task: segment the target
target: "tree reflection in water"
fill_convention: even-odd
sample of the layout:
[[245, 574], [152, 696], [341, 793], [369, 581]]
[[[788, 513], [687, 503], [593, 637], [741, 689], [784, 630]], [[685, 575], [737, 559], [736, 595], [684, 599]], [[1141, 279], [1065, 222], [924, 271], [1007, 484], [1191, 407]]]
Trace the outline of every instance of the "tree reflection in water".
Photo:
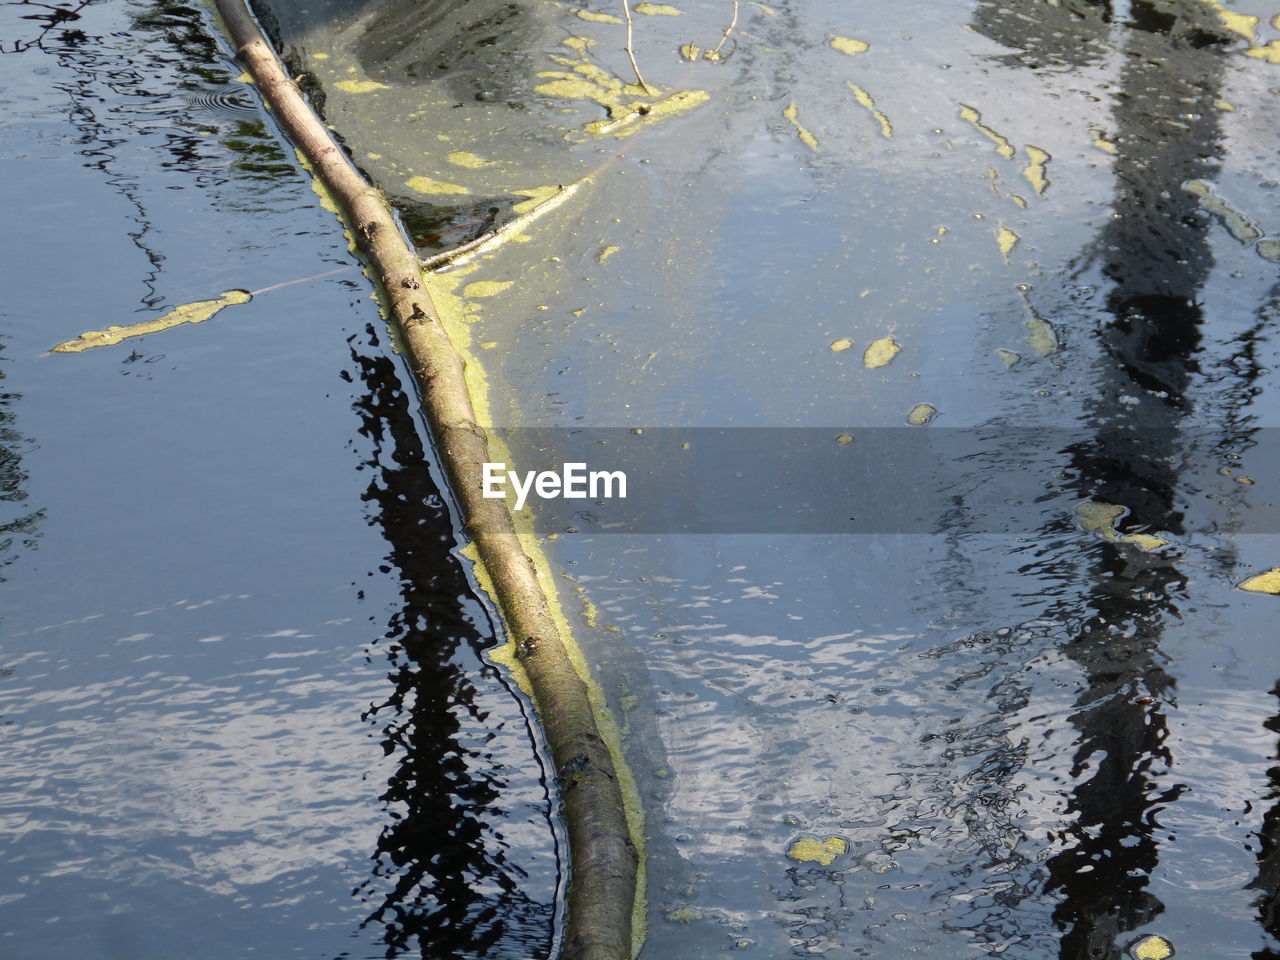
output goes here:
[[[465, 605], [472, 590], [455, 555], [453, 528], [424, 451], [413, 411], [417, 399], [405, 393], [392, 361], [375, 350], [363, 353], [352, 343], [352, 363], [367, 392], [356, 404], [363, 434], [373, 445], [362, 466], [372, 473], [365, 498], [390, 547], [380, 573], [398, 576], [400, 603], [390, 614], [383, 637], [393, 690], [384, 702], [372, 705], [365, 718], [380, 725], [382, 750], [398, 759], [382, 800], [391, 819], [380, 835], [371, 875], [355, 893], [374, 906], [364, 925], [379, 926], [387, 956], [521, 958], [547, 956], [551, 952], [556, 890], [539, 891], [507, 851], [502, 826], [512, 815], [511, 781], [529, 776], [506, 768], [488, 747], [498, 727], [481, 707], [478, 686], [501, 683], [495, 668], [483, 664], [477, 653], [492, 642], [492, 632], [477, 604]], [[547, 843], [554, 834], [546, 820], [545, 789], [539, 786]], [[374, 348], [378, 342], [371, 327], [367, 332]]]
[[[1007, 62], [1033, 68], [1052, 62], [1079, 66], [1100, 58], [1109, 36], [1124, 56], [1111, 116], [1116, 146], [1113, 212], [1077, 271], [1098, 267], [1107, 291], [1093, 324], [1104, 355], [1088, 387], [1083, 420], [1090, 436], [1068, 448], [1070, 488], [1078, 498], [1126, 506], [1131, 526], [1183, 534], [1189, 522], [1177, 506], [1184, 481], [1177, 466], [1214, 451], [1194, 450], [1191, 427], [1229, 427], [1221, 442], [1237, 450], [1248, 440], [1238, 411], [1250, 402], [1257, 363], [1234, 364], [1233, 376], [1206, 397], [1201, 295], [1213, 265], [1206, 216], [1184, 182], [1214, 178], [1223, 149], [1217, 107], [1226, 66], [1222, 48], [1232, 41], [1208, 5], [1194, 0], [1133, 0], [1121, 25], [1109, 1], [1069, 0], [1051, 9], [1043, 3], [984, 3], [974, 17], [978, 31], [1018, 51]], [[1165, 910], [1148, 885], [1160, 857], [1161, 812], [1186, 789], [1172, 780], [1165, 704], [1173, 702], [1175, 686], [1159, 644], [1166, 624], [1178, 621], [1187, 581], [1172, 559], [1109, 539], [1095, 546], [1081, 581], [1090, 585], [1083, 595], [1070, 592], [1048, 612], [1071, 630], [1063, 650], [1082, 670], [1082, 686], [1069, 719], [1077, 732], [1064, 823], [1047, 864], [1046, 893], [1053, 895], [1062, 959], [1119, 958], [1126, 938]], [[1056, 18], [1047, 30], [1040, 13]]]

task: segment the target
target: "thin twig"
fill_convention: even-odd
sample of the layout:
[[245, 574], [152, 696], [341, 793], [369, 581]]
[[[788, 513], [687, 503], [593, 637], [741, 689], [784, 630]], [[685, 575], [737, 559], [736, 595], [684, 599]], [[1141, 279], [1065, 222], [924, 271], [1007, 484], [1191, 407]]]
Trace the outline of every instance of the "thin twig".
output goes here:
[[739, 17], [739, 0], [732, 0], [733, 13], [731, 22], [725, 30], [721, 39], [714, 50], [707, 54], [706, 58], [710, 60], [715, 61], [720, 58], [720, 52], [725, 43], [735, 28]]
[[626, 50], [636, 75], [637, 79], [647, 96], [656, 96], [655, 92], [645, 80], [642, 75], [633, 51], [633, 24], [629, 0], [622, 0], [626, 23]]

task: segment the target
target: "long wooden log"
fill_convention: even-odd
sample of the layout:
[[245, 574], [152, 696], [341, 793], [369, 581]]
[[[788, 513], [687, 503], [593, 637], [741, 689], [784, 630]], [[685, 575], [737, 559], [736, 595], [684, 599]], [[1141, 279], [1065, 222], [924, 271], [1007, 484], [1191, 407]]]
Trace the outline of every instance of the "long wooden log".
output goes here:
[[539, 714], [554, 759], [570, 844], [571, 866], [563, 960], [628, 960], [630, 956], [638, 854], [630, 834], [614, 760], [601, 736], [584, 681], [575, 671], [531, 560], [524, 551], [504, 501], [482, 497], [482, 464], [489, 459], [487, 435], [477, 420], [464, 376], [465, 363], [451, 342], [424, 286], [419, 258], [396, 224], [385, 196], [362, 177], [309, 106], [263, 36], [243, 0], [215, 0], [241, 61], [257, 82], [260, 93], [339, 204], [355, 239], [381, 284], [386, 307], [402, 331], [441, 462], [509, 632], [516, 641], [516, 656], [528, 675]]

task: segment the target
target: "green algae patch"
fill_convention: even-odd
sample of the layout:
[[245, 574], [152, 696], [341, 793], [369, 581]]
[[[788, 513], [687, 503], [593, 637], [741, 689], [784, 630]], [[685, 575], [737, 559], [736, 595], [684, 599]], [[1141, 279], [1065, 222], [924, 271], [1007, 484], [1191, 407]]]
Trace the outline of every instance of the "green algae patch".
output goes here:
[[1050, 153], [1032, 145], [1027, 145], [1026, 150], [1029, 160], [1028, 166], [1024, 169], [1023, 174], [1033, 187], [1037, 195], [1043, 195], [1049, 185], [1046, 173], [1047, 163], [1052, 159]]
[[925, 425], [935, 418], [938, 413], [938, 409], [929, 403], [921, 403], [912, 408], [907, 417], [907, 423], [910, 425]]
[[666, 919], [671, 923], [684, 924], [688, 924], [700, 920], [704, 917], [699, 910], [687, 907], [681, 907], [669, 911], [666, 915]]
[[470, 169], [477, 169], [493, 165], [496, 161], [487, 160], [475, 154], [464, 151], [455, 151], [447, 155], [446, 160], [452, 165]]
[[830, 866], [837, 857], [848, 852], [848, 842], [841, 837], [833, 836], [821, 840], [812, 836], [802, 836], [793, 843], [786, 853], [788, 857], [799, 862], [816, 862], [823, 866]]
[[1280, 566], [1251, 577], [1239, 584], [1237, 588], [1249, 591], [1266, 593], [1274, 595], [1280, 595]]
[[868, 369], [874, 369], [886, 366], [897, 356], [901, 349], [891, 334], [871, 342], [864, 352], [863, 358], [864, 366]]
[[333, 85], [344, 92], [355, 94], [359, 94], [371, 92], [380, 89], [389, 89], [388, 85], [376, 81], [368, 80], [342, 80], [337, 82]]
[[1010, 368], [1017, 364], [1021, 359], [1021, 355], [1014, 351], [1003, 348], [998, 348], [995, 352], [998, 357], [1006, 369]]
[[622, 24], [624, 21], [620, 18], [609, 14], [592, 12], [584, 9], [579, 9], [574, 12], [581, 19], [590, 22], [594, 22], [616, 24]]
[[783, 117], [788, 120], [795, 129], [800, 140], [813, 151], [817, 152], [819, 148], [819, 141], [816, 136], [799, 122], [799, 111], [793, 100], [782, 112]]
[[866, 90], [850, 81], [845, 81], [853, 94], [856, 101], [863, 107], [870, 112], [880, 126], [881, 134], [886, 138], [893, 138], [892, 126], [888, 119], [876, 106], [874, 100]]
[[470, 299], [476, 299], [494, 296], [501, 293], [513, 285], [514, 281], [477, 281], [466, 286], [462, 292], [464, 297]]
[[200, 323], [206, 321], [227, 306], [248, 302], [251, 298], [247, 291], [233, 290], [224, 293], [216, 300], [198, 301], [180, 306], [160, 317], [125, 326], [114, 325], [98, 331], [88, 331], [73, 340], [58, 344], [50, 351], [64, 353], [79, 352], [96, 347], [114, 345], [127, 339], [163, 331], [184, 324]]
[[1038, 317], [1035, 317], [1025, 323], [1030, 335], [1024, 341], [1038, 357], [1044, 357], [1056, 351], [1058, 347], [1057, 337], [1053, 327], [1048, 321]]
[[863, 53], [870, 49], [870, 44], [866, 42], [852, 38], [837, 36], [833, 36], [829, 44], [836, 50], [847, 55], [851, 56]]
[[668, 4], [646, 2], [642, 2], [634, 5], [632, 9], [636, 12], [644, 15], [655, 16], [682, 16], [684, 12], [675, 7]]
[[1005, 261], [1008, 262], [1009, 255], [1020, 239], [1018, 235], [1001, 223], [995, 233], [997, 245]]
[[1128, 953], [1135, 960], [1167, 960], [1175, 954], [1172, 944], [1164, 938], [1157, 935], [1151, 935], [1139, 939], [1128, 947]]
[[1015, 154], [1015, 149], [1006, 138], [982, 122], [981, 112], [970, 106], [961, 103], [960, 117], [969, 122], [996, 145], [996, 152], [1006, 159], [1012, 159]]
[[406, 181], [405, 185], [419, 193], [439, 195], [468, 195], [471, 191], [467, 187], [433, 179], [427, 176], [417, 175]]
[[848, 338], [841, 338], [834, 341], [829, 345], [829, 349], [833, 352], [843, 352], [849, 350], [853, 345], [853, 341]]

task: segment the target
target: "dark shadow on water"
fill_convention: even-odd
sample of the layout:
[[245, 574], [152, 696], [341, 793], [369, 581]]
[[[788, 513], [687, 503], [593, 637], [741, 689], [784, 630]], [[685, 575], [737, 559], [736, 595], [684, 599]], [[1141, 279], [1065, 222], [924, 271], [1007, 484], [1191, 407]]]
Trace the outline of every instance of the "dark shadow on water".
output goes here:
[[[1098, 267], [1107, 285], [1093, 332], [1105, 356], [1095, 369], [1083, 420], [1091, 436], [1068, 449], [1069, 490], [1079, 499], [1126, 506], [1125, 528], [1184, 534], [1188, 525], [1177, 504], [1186, 481], [1177, 465], [1185, 460], [1179, 434], [1197, 413], [1224, 421], [1241, 450], [1248, 441], [1247, 407], [1259, 372], [1251, 337], [1242, 341], [1243, 362], [1206, 394], [1202, 292], [1213, 266], [1208, 217], [1184, 182], [1213, 180], [1222, 151], [1218, 101], [1227, 65], [1220, 49], [1232, 42], [1206, 5], [1191, 0], [1135, 1], [1122, 25], [1110, 3], [1067, 0], [1060, 4], [981, 1], [973, 25], [1016, 52], [1001, 62], [1034, 70], [1094, 62], [1114, 42], [1123, 57], [1110, 128], [1117, 145], [1113, 212], [1078, 268]], [[1175, 683], [1160, 645], [1166, 625], [1178, 622], [1188, 582], [1171, 557], [1100, 537], [1082, 569], [1062, 572], [1087, 588], [1070, 590], [1046, 614], [1065, 625], [1070, 638], [1060, 648], [1080, 669], [1080, 689], [1068, 720], [1076, 732], [1063, 826], [1056, 834], [1042, 893], [1051, 898], [1061, 960], [1118, 960], [1132, 935], [1161, 916], [1165, 906], [1148, 885], [1169, 838], [1159, 818], [1186, 788], [1174, 780], [1166, 706], [1176, 704]], [[1264, 925], [1275, 926], [1274, 912], [1265, 911]], [[1259, 883], [1274, 892], [1274, 876]]]
[[[476, 704], [478, 683], [499, 684], [497, 672], [479, 661], [478, 651], [494, 642], [490, 623], [475, 623], [460, 601], [472, 591], [456, 556], [454, 531], [420, 439], [415, 396], [405, 391], [391, 359], [353, 343], [351, 356], [356, 378], [368, 391], [355, 405], [361, 421], [360, 432], [372, 445], [362, 466], [371, 476], [364, 498], [390, 547], [384, 563], [373, 576], [396, 576], [401, 602], [392, 612], [379, 642], [390, 666], [391, 693], [364, 716], [379, 727], [382, 750], [397, 761], [382, 798], [390, 818], [378, 841], [372, 874], [355, 892], [373, 907], [364, 925], [377, 929], [388, 958], [409, 955], [437, 958], [529, 958], [547, 956], [551, 950], [555, 903], [536, 900], [526, 891], [522, 870], [507, 858], [501, 829], [507, 776], [531, 777], [537, 772], [503, 770], [486, 751], [485, 714]], [[369, 327], [367, 340], [376, 348], [378, 338]]]

